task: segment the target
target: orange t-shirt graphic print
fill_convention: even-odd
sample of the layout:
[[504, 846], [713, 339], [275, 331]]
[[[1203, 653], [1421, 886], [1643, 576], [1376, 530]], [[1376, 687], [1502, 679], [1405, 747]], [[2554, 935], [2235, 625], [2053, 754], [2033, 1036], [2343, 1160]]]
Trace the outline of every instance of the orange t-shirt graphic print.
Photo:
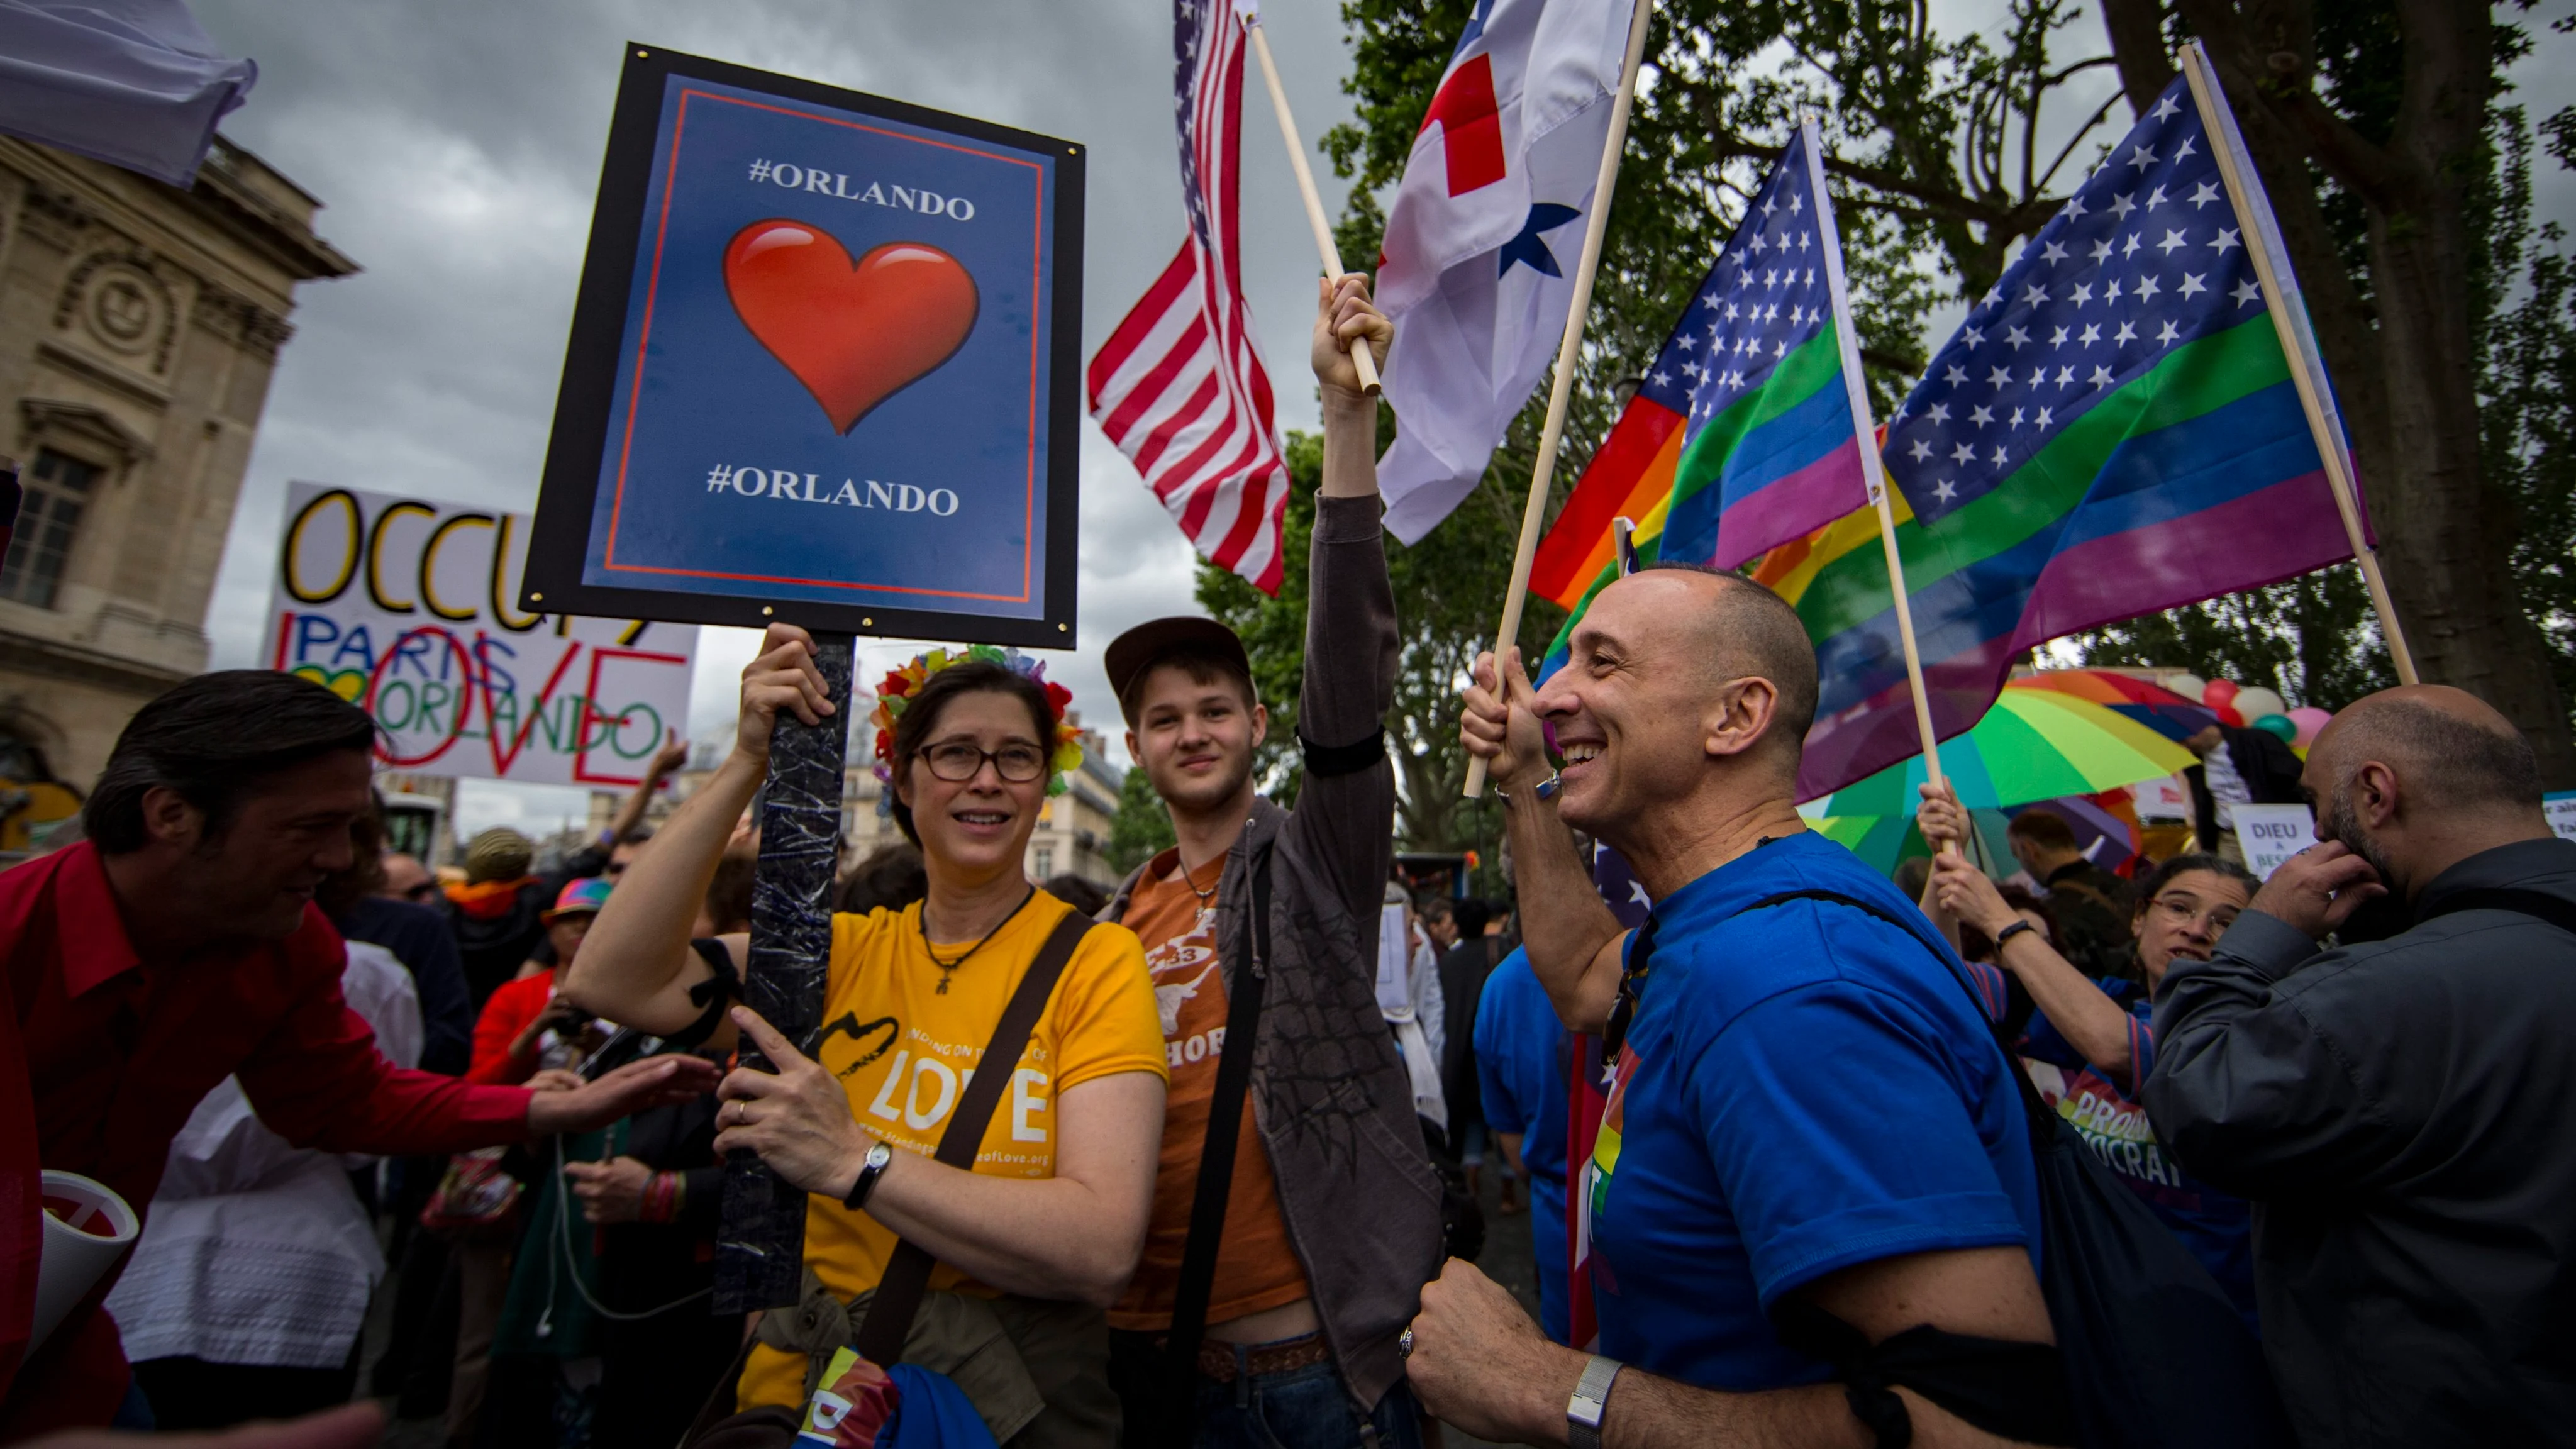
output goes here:
[[[1116, 1328], [1158, 1332], [1169, 1327], [1198, 1179], [1229, 1006], [1216, 930], [1215, 892], [1224, 858], [1209, 862], [1190, 879], [1177, 877], [1177, 851], [1165, 851], [1141, 875], [1123, 921], [1142, 941], [1160, 1018], [1170, 1085], [1151, 1220], [1139, 1268], [1108, 1320]], [[1306, 1276], [1288, 1238], [1269, 1161], [1248, 1097], [1243, 1112], [1225, 1222], [1206, 1320], [1216, 1324], [1309, 1297]]]

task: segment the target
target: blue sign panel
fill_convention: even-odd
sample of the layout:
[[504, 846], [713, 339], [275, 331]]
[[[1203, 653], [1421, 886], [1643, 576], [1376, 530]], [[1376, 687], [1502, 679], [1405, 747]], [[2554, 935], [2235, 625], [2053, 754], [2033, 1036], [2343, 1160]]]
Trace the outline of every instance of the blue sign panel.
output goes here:
[[670, 53], [630, 48], [526, 577], [532, 608], [741, 625], [784, 619], [820, 628], [1065, 646], [1072, 634], [1081, 149], [1062, 141]]

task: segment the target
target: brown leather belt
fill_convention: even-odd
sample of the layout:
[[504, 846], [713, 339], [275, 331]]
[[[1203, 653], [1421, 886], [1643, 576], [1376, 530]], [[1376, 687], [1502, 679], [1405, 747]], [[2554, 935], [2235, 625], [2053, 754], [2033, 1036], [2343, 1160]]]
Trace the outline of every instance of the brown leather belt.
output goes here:
[[1329, 1349], [1318, 1330], [1296, 1338], [1245, 1347], [1212, 1339], [1202, 1339], [1197, 1356], [1197, 1372], [1202, 1376], [1217, 1383], [1232, 1383], [1238, 1376], [1237, 1348], [1242, 1348], [1241, 1372], [1254, 1376], [1276, 1374], [1325, 1362], [1331, 1357]]

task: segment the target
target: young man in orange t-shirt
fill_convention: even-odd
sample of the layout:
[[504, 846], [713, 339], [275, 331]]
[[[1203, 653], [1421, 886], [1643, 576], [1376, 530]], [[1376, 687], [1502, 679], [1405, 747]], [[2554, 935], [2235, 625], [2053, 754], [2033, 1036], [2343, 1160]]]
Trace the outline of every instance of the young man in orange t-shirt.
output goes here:
[[[1310, 565], [1310, 608], [1297, 722], [1306, 775], [1293, 813], [1256, 794], [1252, 765], [1269, 726], [1240, 639], [1214, 620], [1175, 617], [1140, 625], [1111, 643], [1104, 659], [1128, 726], [1127, 747], [1170, 810], [1178, 843], [1132, 874], [1103, 915], [1138, 934], [1154, 984], [1171, 1081], [1148, 1237], [1134, 1278], [1110, 1318], [1128, 1443], [1418, 1445], [1420, 1432], [1397, 1341], [1440, 1254], [1439, 1198], [1404, 1069], [1374, 1000], [1376, 935], [1392, 848], [1393, 774], [1382, 745], [1398, 647], [1375, 481], [1375, 402], [1360, 390], [1346, 351], [1363, 336], [1382, 354], [1392, 329], [1368, 302], [1365, 279], [1350, 275], [1324, 287], [1311, 350], [1322, 393], [1325, 446]], [[1232, 1131], [1237, 1146], [1204, 1304], [1184, 1304], [1184, 1265], [1234, 999], [1257, 944], [1248, 909], [1258, 891], [1270, 904], [1258, 1029], [1233, 1049], [1258, 1052]], [[1176, 1317], [1183, 1337], [1204, 1323], [1195, 1345], [1171, 1346]]]

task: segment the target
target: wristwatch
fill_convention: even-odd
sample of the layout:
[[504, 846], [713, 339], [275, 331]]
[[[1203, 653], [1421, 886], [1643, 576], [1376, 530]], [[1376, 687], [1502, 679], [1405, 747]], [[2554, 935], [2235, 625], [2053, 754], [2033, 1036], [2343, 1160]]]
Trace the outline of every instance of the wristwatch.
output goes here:
[[881, 1140], [873, 1144], [863, 1158], [862, 1166], [850, 1191], [844, 1199], [844, 1206], [853, 1211], [862, 1210], [866, 1199], [891, 1161], [894, 1154], [889, 1144]]
[[2003, 945], [2018, 934], [2035, 931], [2037, 927], [2028, 919], [2018, 919], [2005, 926], [1991, 938], [1996, 958], [1999, 962]]
[[1567, 1405], [1568, 1441], [1571, 1449], [1599, 1449], [1601, 1421], [1613, 1382], [1624, 1366], [1621, 1362], [1596, 1353], [1590, 1358]]

